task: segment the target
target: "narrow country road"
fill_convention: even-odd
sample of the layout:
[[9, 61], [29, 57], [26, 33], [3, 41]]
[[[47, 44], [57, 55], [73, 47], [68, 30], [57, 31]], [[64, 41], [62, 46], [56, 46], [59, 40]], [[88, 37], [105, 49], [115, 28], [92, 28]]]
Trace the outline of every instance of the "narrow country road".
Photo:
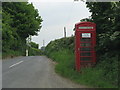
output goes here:
[[53, 62], [46, 57], [44, 56], [30, 56], [26, 57], [19, 57], [12, 59], [7, 60], [3, 60], [2, 65], [2, 87], [5, 88], [85, 88], [85, 87], [74, 83], [69, 80], [64, 78], [60, 76], [54, 72], [54, 66], [55, 66]]

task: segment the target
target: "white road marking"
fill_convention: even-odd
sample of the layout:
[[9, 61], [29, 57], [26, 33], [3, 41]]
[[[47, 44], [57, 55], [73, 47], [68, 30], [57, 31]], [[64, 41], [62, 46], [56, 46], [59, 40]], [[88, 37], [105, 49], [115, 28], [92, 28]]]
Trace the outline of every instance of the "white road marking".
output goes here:
[[23, 62], [24, 61], [20, 61], [20, 62], [14, 64], [9, 67], [10, 68], [11, 68]]

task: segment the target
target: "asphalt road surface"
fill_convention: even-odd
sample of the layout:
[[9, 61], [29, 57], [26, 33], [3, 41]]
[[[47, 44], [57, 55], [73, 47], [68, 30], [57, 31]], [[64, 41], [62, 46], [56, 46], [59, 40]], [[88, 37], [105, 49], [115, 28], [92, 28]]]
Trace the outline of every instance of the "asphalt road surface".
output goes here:
[[62, 77], [55, 73], [54, 68], [55, 65], [54, 64], [51, 60], [44, 56], [29, 56], [27, 57], [18, 57], [13, 59], [5, 60], [2, 61], [2, 88], [85, 88], [85, 86], [80, 85], [76, 84], [71, 81], [67, 79]]

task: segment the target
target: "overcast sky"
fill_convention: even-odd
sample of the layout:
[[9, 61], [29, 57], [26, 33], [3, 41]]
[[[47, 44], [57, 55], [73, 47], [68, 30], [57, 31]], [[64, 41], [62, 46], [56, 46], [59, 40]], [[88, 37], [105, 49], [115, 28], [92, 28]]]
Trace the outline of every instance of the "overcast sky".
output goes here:
[[29, 2], [32, 2], [35, 8], [38, 9], [39, 13], [43, 20], [42, 25], [42, 27], [38, 35], [39, 36], [34, 36], [32, 37], [32, 41], [33, 41], [39, 44], [39, 47], [42, 47], [43, 45], [43, 39], [45, 42], [45, 46], [52, 40], [58, 39], [63, 37], [64, 36], [63, 29], [64, 31], [64, 27], [66, 27], [67, 33], [67, 37], [72, 36], [70, 35], [74, 35], [74, 31], [73, 31], [75, 23], [81, 22], [79, 21], [84, 18], [88, 18], [91, 14], [86, 6], [85, 2], [82, 2], [80, 1], [76, 3], [72, 1], [67, 2], [67, 0], [64, 0], [64, 2], [62, 1], [58, 1], [60, 0], [50, 2], [50, 0], [49, 1], [45, 0], [43, 1], [45, 2], [41, 1], [43, 0], [34, 2], [36, 0], [29, 0]]

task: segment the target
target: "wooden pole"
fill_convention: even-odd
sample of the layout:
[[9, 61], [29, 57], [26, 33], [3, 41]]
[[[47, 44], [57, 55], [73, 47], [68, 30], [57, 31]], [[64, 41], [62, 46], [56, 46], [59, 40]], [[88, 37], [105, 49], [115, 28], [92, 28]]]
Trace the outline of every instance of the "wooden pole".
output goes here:
[[64, 27], [64, 36], [66, 39], [66, 27]]

